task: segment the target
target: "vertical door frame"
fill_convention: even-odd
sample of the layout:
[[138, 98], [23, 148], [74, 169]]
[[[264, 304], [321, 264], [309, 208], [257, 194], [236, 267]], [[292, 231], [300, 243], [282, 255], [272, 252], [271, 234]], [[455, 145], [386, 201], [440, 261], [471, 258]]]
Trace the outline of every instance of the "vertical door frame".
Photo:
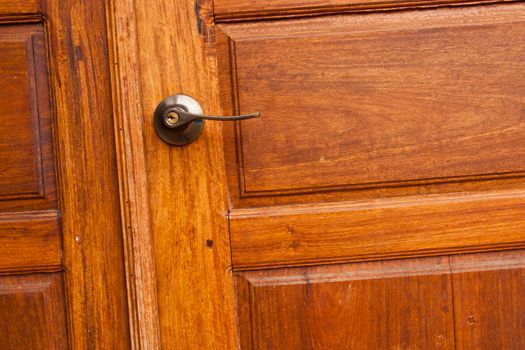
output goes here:
[[117, 154], [115, 145], [105, 1], [69, 0], [43, 0], [37, 12], [31, 14], [36, 20], [44, 22], [47, 35], [48, 68], [53, 106], [55, 147], [58, 180], [59, 207], [62, 213], [61, 224], [63, 247], [62, 264], [65, 276], [69, 345], [72, 349], [130, 349], [130, 336], [121, 220], [117, 165]]
[[162, 142], [153, 131], [152, 118], [153, 110], [164, 97], [177, 93], [185, 93], [197, 99], [208, 114], [220, 113], [218, 71], [215, 50], [212, 0], [156, 0], [148, 3], [132, 0], [110, 0], [108, 4], [108, 33], [110, 44], [114, 112], [126, 260], [128, 295], [133, 349], [232, 349], [239, 348], [228, 226], [228, 204], [222, 142], [222, 126], [209, 122], [202, 135], [195, 143], [183, 148], [172, 147]]

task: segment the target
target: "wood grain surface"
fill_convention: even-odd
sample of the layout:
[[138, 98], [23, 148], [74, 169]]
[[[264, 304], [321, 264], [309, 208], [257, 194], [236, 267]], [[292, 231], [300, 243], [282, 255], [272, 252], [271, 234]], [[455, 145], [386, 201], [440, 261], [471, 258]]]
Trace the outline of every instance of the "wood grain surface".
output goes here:
[[64, 292], [62, 274], [57, 272], [50, 274], [38, 274], [0, 277], [0, 326], [0, 349], [5, 350], [18, 350], [23, 349], [42, 350], [57, 349], [55, 350], [68, 349]]
[[[124, 58], [127, 62], [113, 71], [113, 84], [121, 91], [129, 91], [129, 96], [114, 96], [115, 111], [127, 113], [116, 122], [122, 155], [119, 159], [120, 178], [130, 183], [123, 185], [122, 210], [149, 215], [139, 220], [127, 215], [127, 239], [135, 240], [140, 231], [151, 236], [133, 242], [126, 254], [148, 253], [147, 240], [152, 237], [158, 299], [160, 346], [171, 349], [238, 348], [228, 234], [228, 195], [223, 164], [222, 127], [208, 122], [201, 138], [186, 148], [173, 148], [161, 142], [151, 126], [151, 116], [160, 99], [180, 91], [195, 97], [209, 114], [221, 113], [217, 91], [227, 91], [223, 111], [236, 113], [263, 108], [269, 125], [256, 121], [242, 122], [237, 132], [238, 147], [226, 144], [226, 165], [241, 182], [243, 195], [267, 193], [271, 205], [275, 195], [302, 195], [304, 189], [322, 192], [329, 188], [360, 190], [359, 186], [418, 187], [411, 195], [399, 191], [399, 198], [387, 199], [379, 195], [360, 202], [324, 203], [235, 209], [230, 214], [233, 258], [236, 270], [374, 259], [506, 248], [523, 245], [523, 193], [519, 188], [523, 162], [521, 105], [521, 35], [513, 36], [511, 30], [522, 33], [524, 9], [523, 4], [303, 19], [299, 21], [264, 22], [223, 25], [215, 47], [212, 35], [201, 25], [213, 25], [213, 18], [203, 16], [203, 2], [197, 2], [198, 20], [193, 3], [160, 1], [147, 3], [133, 2], [116, 35], [115, 66]], [[355, 264], [240, 272], [237, 281], [242, 346], [256, 348], [336, 348], [350, 344], [365, 347], [454, 348], [453, 287], [448, 256]], [[323, 134], [311, 124], [309, 104], [315, 90], [321, 96], [323, 115], [345, 127], [326, 126], [331, 133]], [[374, 98], [361, 105], [355, 98], [352, 105], [360, 113], [353, 126], [336, 103], [346, 103], [343, 92], [353, 91], [362, 98], [370, 95]], [[322, 165], [320, 149], [347, 152], [352, 147], [362, 154], [356, 167], [352, 155]], [[416, 195], [440, 181], [453, 183], [463, 181], [454, 194]], [[145, 266], [153, 261], [128, 256], [128, 265]], [[159, 347], [155, 334], [149, 338], [135, 337], [135, 345], [145, 341]], [[273, 126], [271, 108], [286, 106]], [[217, 76], [233, 81], [229, 90], [218, 84]], [[349, 130], [358, 137], [355, 145], [343, 133]], [[136, 98], [139, 102], [132, 109], [122, 102]], [[240, 156], [241, 163], [231, 162], [227, 152]], [[349, 71], [353, 86], [343, 84]], [[300, 120], [293, 111], [307, 110]], [[348, 296], [348, 285], [355, 287], [357, 292]], [[227, 74], [222, 69], [224, 61], [231, 65]], [[340, 337], [344, 330], [359, 336]], [[347, 322], [358, 327], [337, 328]], [[484, 152], [487, 144], [494, 145], [492, 152]], [[482, 181], [486, 187], [482, 193], [477, 186]], [[223, 63], [215, 64], [215, 52]], [[382, 167], [393, 156], [395, 160]]]
[[239, 269], [274, 266], [311, 264], [317, 262], [330, 262], [414, 255], [434, 255], [442, 253], [494, 249], [524, 245], [525, 222], [523, 218], [525, 208], [524, 193], [508, 193], [484, 194], [437, 198], [417, 198], [386, 201], [378, 201], [374, 203], [298, 206], [234, 210], [231, 214], [231, 237], [233, 266]]
[[281, 269], [237, 274], [240, 326], [243, 349], [305, 349], [454, 349], [454, 326], [450, 271], [447, 257], [436, 258], [375, 262], [359, 264], [324, 266], [294, 269]]
[[106, 19], [106, 2], [101, 0], [87, 2], [80, 0], [62, 1], [48, 0], [42, 13], [46, 18], [50, 75], [55, 116], [58, 182], [62, 215], [63, 255], [70, 341], [69, 347], [75, 349], [130, 349], [130, 342], [122, 233], [112, 98]]
[[328, 189], [356, 189], [458, 181], [473, 181], [490, 178], [523, 175], [525, 168], [525, 149], [521, 141], [525, 135], [525, 124], [521, 117], [525, 110], [521, 96], [525, 91], [525, 80], [520, 72], [524, 71], [525, 4], [330, 17], [326, 18], [252, 23], [221, 26], [230, 40], [234, 106], [238, 113], [261, 111], [262, 118], [242, 122], [237, 132], [238, 178], [243, 196], [324, 191]]
[[219, 22], [249, 20], [271, 18], [287, 18], [303, 16], [313, 16], [323, 14], [335, 14], [361, 12], [383, 11], [393, 9], [423, 8], [443, 6], [455, 6], [473, 4], [488, 4], [506, 1], [486, 0], [387, 0], [385, 1], [379, 0], [269, 0], [214, 0], [215, 19]]
[[525, 284], [525, 251], [512, 251], [451, 257], [451, 264], [454, 288], [457, 349], [487, 350], [494, 349], [520, 349], [525, 348], [525, 335], [523, 331], [525, 324], [525, 300], [523, 295]]
[[126, 22], [136, 27], [136, 41], [130, 40], [124, 48], [138, 60], [139, 76], [135, 80], [123, 75], [121, 89], [140, 93], [141, 110], [131, 112], [143, 125], [137, 125], [137, 120], [123, 126], [130, 135], [142, 135], [144, 141], [128, 138], [132, 152], [145, 159], [145, 165], [135, 169], [136, 177], [144, 177], [148, 195], [133, 198], [147, 202], [130, 203], [130, 210], [148, 209], [151, 214], [151, 228], [156, 272], [161, 346], [166, 349], [236, 349], [238, 342], [228, 235], [226, 182], [225, 177], [221, 125], [209, 123], [200, 138], [195, 143], [183, 148], [171, 147], [160, 140], [152, 126], [153, 113], [158, 103], [167, 96], [177, 93], [184, 93], [192, 96], [202, 105], [206, 113], [220, 114], [216, 63], [214, 57], [205, 54], [205, 50], [213, 48], [204, 45], [198, 29], [194, 2], [158, 0], [153, 2], [130, 1], [129, 5], [134, 11], [134, 18]]
[[61, 239], [59, 231], [59, 224], [56, 211], [49, 211], [47, 212], [27, 212], [20, 214], [0, 214], [0, 273], [11, 271], [17, 272], [22, 271], [57, 270], [61, 269], [61, 260], [62, 256], [61, 245]]
[[43, 26], [38, 24], [27, 24], [25, 25], [5, 25], [0, 27], [0, 80], [4, 91], [0, 99], [0, 171], [0, 211], [22, 211], [57, 208], [50, 102]]
[[42, 0], [0, 0], [0, 19], [7, 17], [7, 18], [11, 17], [15, 18], [19, 16], [40, 14], [42, 7]]

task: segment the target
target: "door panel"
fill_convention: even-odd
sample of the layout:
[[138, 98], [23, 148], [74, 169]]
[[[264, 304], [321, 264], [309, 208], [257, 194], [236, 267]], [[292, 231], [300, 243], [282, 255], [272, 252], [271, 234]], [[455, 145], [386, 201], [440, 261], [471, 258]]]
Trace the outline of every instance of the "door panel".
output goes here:
[[240, 124], [235, 137], [236, 153], [239, 157], [236, 183], [240, 183], [240, 197], [325, 191], [329, 189], [356, 189], [467, 181], [522, 175], [525, 170], [525, 149], [521, 141], [525, 135], [525, 124], [521, 117], [525, 110], [521, 97], [525, 91], [525, 82], [519, 72], [525, 68], [525, 6], [521, 4], [494, 8], [469, 8], [335, 17], [311, 20], [292, 20], [281, 22], [265, 22], [242, 25], [221, 26], [230, 40], [229, 51], [233, 82], [232, 91], [234, 112], [261, 111], [262, 118]]
[[525, 286], [525, 252], [521, 250], [511, 251], [396, 260], [391, 261], [242, 272], [236, 274], [242, 349], [456, 349], [520, 349], [524, 347], [525, 305], [522, 292]]
[[380, 262], [247, 272], [237, 274], [237, 282], [242, 344], [242, 349], [324, 349], [454, 349], [453, 314], [450, 271], [447, 257]]
[[456, 328], [457, 349], [474, 349], [478, 350], [505, 349], [525, 349], [525, 300], [524, 296], [525, 284], [525, 250], [513, 251], [451, 257], [451, 266], [453, 273], [454, 304]]
[[0, 26], [0, 78], [2, 84], [3, 94], [0, 99], [0, 153], [2, 157], [0, 176], [0, 210], [9, 211], [48, 209], [56, 209], [56, 184], [53, 160], [53, 150], [50, 105], [43, 26], [39, 24], [27, 24], [23, 25], [8, 25]]
[[52, 274], [42, 274], [11, 276], [0, 276], [0, 326], [0, 349], [5, 350], [11, 350], [30, 349], [34, 350], [67, 349], [67, 337], [65, 315], [65, 302], [61, 272]]

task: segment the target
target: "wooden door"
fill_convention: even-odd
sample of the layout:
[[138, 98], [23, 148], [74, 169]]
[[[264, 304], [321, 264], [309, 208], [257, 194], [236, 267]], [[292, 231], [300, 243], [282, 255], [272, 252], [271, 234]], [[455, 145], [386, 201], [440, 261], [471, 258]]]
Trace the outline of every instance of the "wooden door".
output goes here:
[[0, 315], [0, 350], [59, 349], [126, 349], [130, 347], [116, 160], [116, 145], [114, 139], [107, 40], [104, 3], [78, 1], [0, 0]]
[[[521, 2], [475, 1], [434, 1], [262, 0], [171, 1], [140, 2], [121, 0], [113, 2], [111, 25], [114, 40], [119, 117], [118, 124], [126, 204], [134, 257], [137, 320], [150, 318], [154, 327], [139, 337], [141, 344], [177, 349], [525, 349], [523, 288], [525, 284], [525, 101], [525, 5]], [[185, 147], [173, 147], [163, 142], [153, 129], [152, 114], [163, 97], [181, 92], [198, 99], [207, 114], [237, 114], [261, 111], [261, 118], [229, 124], [208, 122], [199, 140]], [[145, 286], [155, 286], [157, 294], [147, 295]]]

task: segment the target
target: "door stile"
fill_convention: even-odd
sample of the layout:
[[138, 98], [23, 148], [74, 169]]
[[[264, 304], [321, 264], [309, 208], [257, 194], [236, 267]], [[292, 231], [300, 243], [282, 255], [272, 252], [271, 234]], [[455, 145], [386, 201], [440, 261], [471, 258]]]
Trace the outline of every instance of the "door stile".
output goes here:
[[228, 209], [221, 125], [211, 122], [207, 124], [202, 136], [187, 148], [172, 148], [158, 138], [152, 124], [153, 113], [158, 103], [167, 96], [179, 93], [190, 95], [200, 102], [207, 114], [220, 114], [218, 73], [209, 13], [212, 2], [200, 3], [197, 16], [194, 1], [173, 1], [137, 2], [130, 0], [114, 0], [109, 4], [114, 96], [119, 157], [119, 172], [122, 194], [121, 207], [125, 223], [126, 256], [130, 309], [132, 319], [133, 347], [139, 349], [234, 349], [238, 348], [238, 334], [234, 302], [234, 292], [227, 218]]
[[49, 74], [53, 106], [55, 136], [56, 140], [59, 205], [61, 216], [63, 248], [62, 262], [65, 278], [69, 340], [70, 349], [129, 349], [129, 335], [123, 248], [122, 243], [117, 171], [110, 84], [104, 3], [100, 1], [91, 2], [47, 0], [40, 10], [45, 23], [48, 42]]

